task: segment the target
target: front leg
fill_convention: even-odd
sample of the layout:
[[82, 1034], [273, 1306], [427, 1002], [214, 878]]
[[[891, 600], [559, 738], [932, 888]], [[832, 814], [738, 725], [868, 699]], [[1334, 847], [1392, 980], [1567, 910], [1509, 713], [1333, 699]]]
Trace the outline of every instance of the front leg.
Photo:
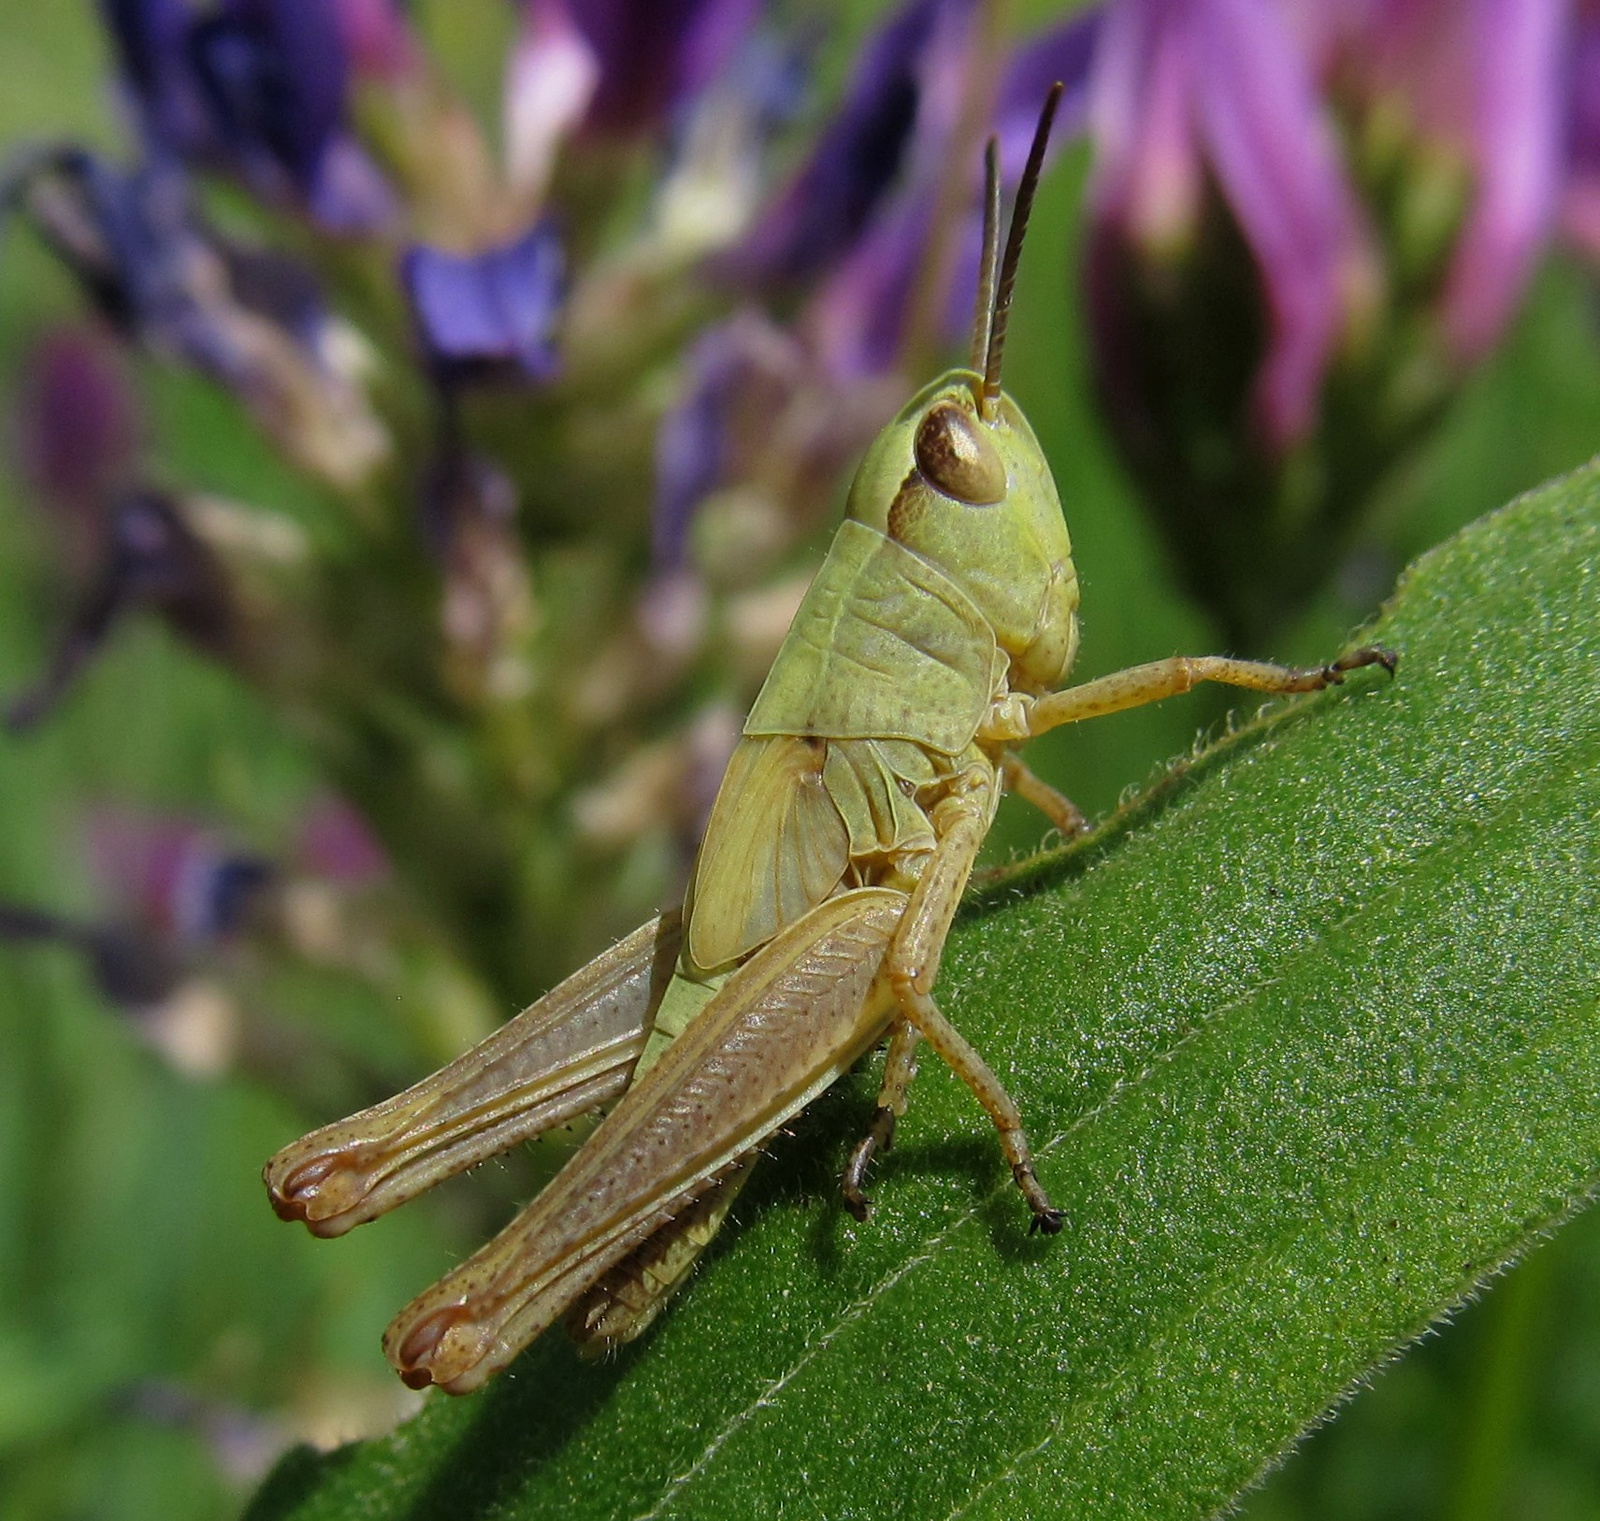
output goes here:
[[972, 774], [968, 784], [940, 802], [932, 812], [938, 843], [923, 871], [883, 963], [905, 1019], [971, 1089], [995, 1125], [1008, 1163], [1034, 1215], [1033, 1229], [1055, 1234], [1064, 1222], [1037, 1179], [1018, 1108], [980, 1055], [940, 1011], [931, 995], [945, 941], [988, 826], [994, 777], [991, 772]]
[[1217, 656], [1175, 657], [1140, 665], [1036, 699], [1013, 693], [997, 701], [979, 738], [992, 742], [1017, 743], [1065, 724], [1124, 710], [1187, 692], [1199, 683], [1209, 681], [1272, 694], [1310, 692], [1341, 683], [1347, 671], [1377, 664], [1393, 675], [1398, 656], [1384, 647], [1366, 646], [1318, 668], [1294, 668]]

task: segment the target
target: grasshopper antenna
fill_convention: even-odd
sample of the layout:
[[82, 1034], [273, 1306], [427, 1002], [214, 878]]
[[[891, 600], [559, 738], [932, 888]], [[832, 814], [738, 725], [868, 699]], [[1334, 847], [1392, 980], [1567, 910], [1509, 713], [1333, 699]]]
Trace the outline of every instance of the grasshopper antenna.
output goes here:
[[991, 135], [985, 147], [985, 192], [981, 263], [976, 297], [969, 367], [976, 372], [986, 363], [994, 315], [995, 285], [999, 256], [1001, 194], [998, 139]]
[[981, 392], [978, 399], [980, 413], [985, 420], [992, 420], [1001, 390], [1000, 377], [1006, 332], [1020, 254], [1054, 117], [1065, 88], [1058, 80], [1050, 89], [1042, 108], [1014, 206], [990, 318]]

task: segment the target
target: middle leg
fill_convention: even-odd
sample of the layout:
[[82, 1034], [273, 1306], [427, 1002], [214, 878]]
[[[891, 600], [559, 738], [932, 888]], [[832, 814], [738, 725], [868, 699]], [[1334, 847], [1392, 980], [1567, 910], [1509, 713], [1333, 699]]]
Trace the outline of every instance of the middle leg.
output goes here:
[[917, 1071], [916, 1051], [922, 1037], [916, 1027], [903, 1018], [892, 1025], [877, 1107], [868, 1130], [853, 1150], [842, 1181], [842, 1190], [846, 1207], [857, 1220], [866, 1221], [870, 1210], [870, 1201], [862, 1189], [866, 1174], [874, 1154], [891, 1150], [897, 1119], [906, 1111], [909, 1087]]
[[996, 1128], [1013, 1176], [1033, 1212], [1033, 1229], [1055, 1234], [1064, 1221], [1038, 1181], [1017, 1106], [979, 1053], [944, 1016], [931, 996], [943, 947], [975, 859], [988, 828], [993, 772], [988, 772], [940, 802], [933, 811], [937, 845], [916, 886], [884, 962], [905, 1018], [975, 1094]]

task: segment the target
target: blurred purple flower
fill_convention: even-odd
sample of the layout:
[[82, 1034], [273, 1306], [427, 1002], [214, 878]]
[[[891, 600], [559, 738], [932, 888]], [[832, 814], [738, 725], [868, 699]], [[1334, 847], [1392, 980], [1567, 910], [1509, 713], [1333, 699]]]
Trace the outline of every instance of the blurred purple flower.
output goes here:
[[1566, 94], [1569, 102], [1565, 138], [1567, 178], [1560, 210], [1563, 233], [1593, 258], [1600, 259], [1600, 5], [1590, 3], [1581, 5], [1567, 59]]
[[[968, 336], [982, 250], [982, 171], [977, 165], [952, 168], [948, 143], [954, 122], [947, 116], [918, 120], [910, 156], [916, 160], [908, 183], [886, 199], [864, 232], [810, 302], [801, 320], [827, 372], [841, 379], [880, 375], [890, 370], [900, 357], [908, 303], [927, 254], [944, 175], [956, 171], [970, 182], [960, 207], [953, 271], [941, 312], [940, 331], [947, 343], [958, 344]], [[1093, 10], [1018, 45], [1004, 65], [991, 125], [999, 144], [1002, 187], [1011, 192], [1019, 182], [1043, 101], [1053, 82], [1066, 86], [1046, 161], [1048, 165], [1084, 126], [1101, 16]]]
[[423, 352], [439, 378], [451, 382], [514, 377], [536, 381], [551, 379], [559, 365], [553, 337], [565, 292], [565, 257], [555, 224], [546, 218], [510, 244], [463, 256], [420, 245], [409, 250], [402, 261], [401, 273]]
[[112, 1004], [140, 1015], [152, 1015], [169, 1003], [191, 970], [195, 956], [246, 930], [275, 874], [272, 864], [256, 854], [227, 849], [215, 833], [186, 818], [107, 810], [90, 817], [87, 853], [108, 909], [102, 917], [81, 918], [12, 902], [0, 902], [0, 943], [61, 945], [84, 957], [99, 990]]
[[[570, 17], [597, 60], [597, 84], [583, 123], [585, 130], [604, 136], [631, 136], [659, 125], [685, 100], [703, 89], [729, 60], [761, 11], [761, 0], [656, 0], [645, 6], [630, 0], [565, 0]], [[535, 6], [555, 0], [531, 0]]]
[[235, 393], [281, 446], [323, 477], [347, 488], [360, 482], [387, 450], [387, 439], [371, 414], [363, 388], [361, 340], [330, 313], [313, 278], [293, 261], [275, 253], [238, 248], [212, 235], [196, 218], [185, 179], [176, 169], [155, 165], [125, 171], [79, 149], [44, 154], [22, 178], [14, 194], [35, 228], [113, 325], [160, 355], [192, 366]]
[[926, 108], [928, 76], [940, 47], [963, 49], [971, 17], [971, 0], [906, 0], [867, 42], [837, 113], [825, 128], [810, 157], [778, 200], [761, 218], [755, 232], [728, 261], [733, 270], [764, 285], [789, 286], [805, 284], [836, 264], [859, 240], [901, 172], [908, 157], [920, 113]]
[[117, 47], [129, 91], [151, 150], [233, 173], [266, 199], [299, 204], [331, 232], [360, 233], [384, 224], [393, 206], [375, 169], [343, 127], [349, 61], [340, 16], [328, 0], [225, 0], [203, 11], [183, 0], [102, 0], [102, 10]]
[[127, 615], [138, 610], [155, 611], [185, 640], [206, 653], [225, 654], [233, 642], [235, 626], [226, 573], [210, 549], [193, 533], [171, 501], [150, 491], [132, 491], [118, 499], [106, 518], [102, 559], [80, 603], [70, 617], [38, 682], [6, 708], [5, 725], [13, 734], [28, 731], [56, 706], [75, 678]]
[[276, 868], [263, 856], [229, 847], [217, 832], [184, 815], [152, 815], [107, 808], [91, 818], [88, 834], [90, 861], [107, 894], [119, 903], [119, 917], [188, 952], [238, 934], [247, 927], [260, 893], [273, 879]]
[[346, 887], [366, 885], [390, 874], [390, 861], [363, 818], [351, 805], [331, 793], [319, 798], [307, 811], [300, 828], [298, 859], [308, 872], [319, 879]]
[[682, 398], [665, 416], [656, 435], [652, 558], [659, 573], [679, 572], [686, 563], [689, 531], [700, 502], [735, 473], [758, 433], [781, 413], [802, 379], [805, 359], [794, 339], [753, 310], [746, 310], [703, 332], [687, 356], [688, 385]]
[[1220, 188], [1256, 262], [1268, 309], [1269, 331], [1255, 390], [1255, 412], [1268, 440], [1280, 449], [1303, 437], [1314, 423], [1323, 375], [1338, 338], [1372, 284], [1370, 233], [1339, 161], [1335, 135], [1283, 6], [1274, 0], [1118, 0], [1107, 12], [1093, 88], [1091, 126], [1096, 146], [1089, 281], [1100, 354], [1115, 392], [1122, 334], [1113, 270], [1130, 255], [1158, 264], [1174, 256], [1197, 233], [1208, 175]]
[[353, 72], [356, 76], [388, 81], [412, 74], [423, 66], [423, 51], [406, 15], [403, 0], [333, 0], [341, 38]]
[[1485, 355], [1509, 320], [1551, 228], [1560, 191], [1569, 51], [1569, 0], [1366, 0], [1337, 19], [1334, 63], [1345, 86], [1385, 105], [1419, 137], [1434, 142], [1468, 168], [1470, 198], [1454, 243], [1439, 300], [1440, 324], [1456, 360], [1470, 364]]
[[98, 526], [104, 501], [129, 483], [140, 443], [141, 426], [120, 351], [103, 332], [86, 327], [56, 329], [35, 346], [23, 372], [14, 425], [24, 473], [53, 509], [67, 514], [81, 535]]

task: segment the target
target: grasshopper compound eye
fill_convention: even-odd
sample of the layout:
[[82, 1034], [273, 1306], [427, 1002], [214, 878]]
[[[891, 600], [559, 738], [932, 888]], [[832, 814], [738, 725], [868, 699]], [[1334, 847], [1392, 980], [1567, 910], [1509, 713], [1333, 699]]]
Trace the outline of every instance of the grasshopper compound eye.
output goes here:
[[924, 480], [944, 494], [969, 505], [988, 506], [998, 503], [1006, 496], [1007, 482], [1005, 467], [981, 423], [959, 405], [947, 402], [932, 407], [918, 428], [914, 444], [915, 463]]

